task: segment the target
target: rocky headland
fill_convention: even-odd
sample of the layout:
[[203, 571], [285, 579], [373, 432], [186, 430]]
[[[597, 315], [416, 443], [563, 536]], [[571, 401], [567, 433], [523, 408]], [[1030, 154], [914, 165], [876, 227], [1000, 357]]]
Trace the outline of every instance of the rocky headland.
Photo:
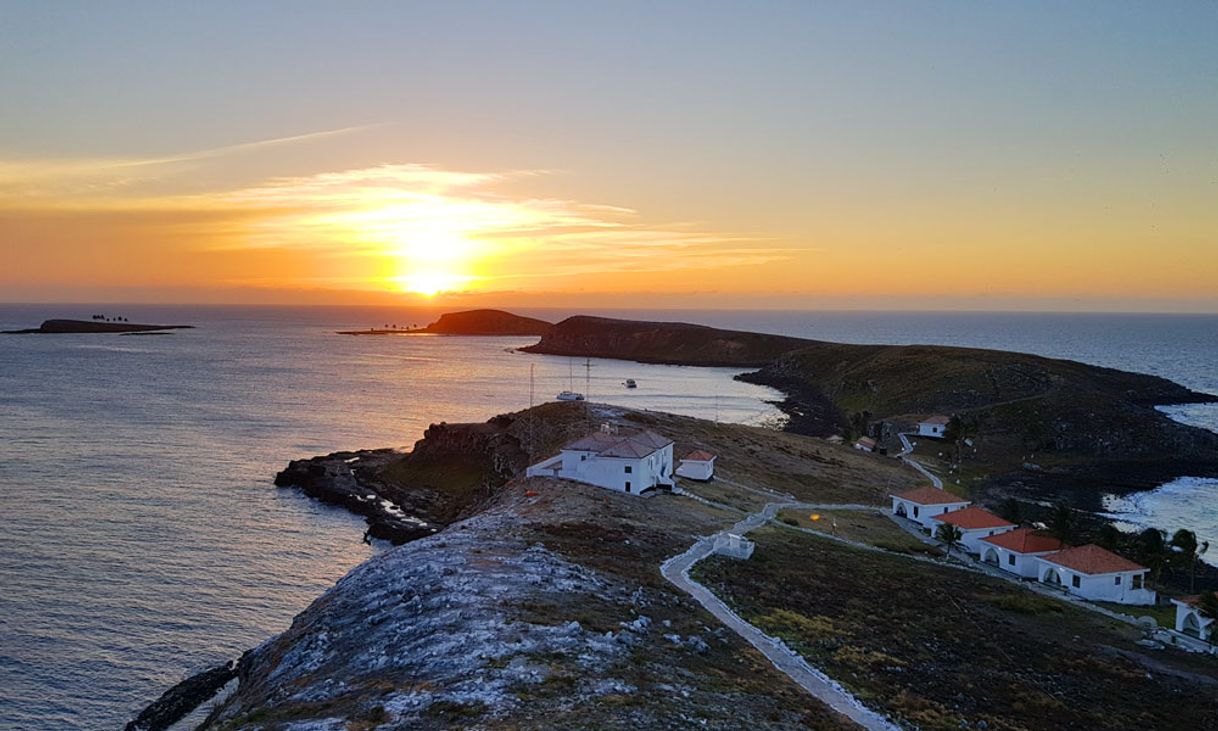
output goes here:
[[788, 430], [811, 435], [875, 436], [896, 450], [898, 432], [912, 430], [920, 418], [933, 414], [958, 415], [967, 425], [971, 446], [964, 464], [966, 487], [993, 500], [1012, 495], [1034, 501], [1065, 500], [1094, 511], [1102, 493], [1148, 489], [1183, 475], [1218, 475], [1218, 434], [1176, 422], [1157, 410], [1155, 406], [1218, 401], [1216, 395], [1199, 393], [1159, 377], [1021, 353], [943, 346], [853, 345], [726, 330], [682, 323], [630, 321], [580, 316], [560, 321], [527, 352], [582, 357], [607, 357], [668, 364], [732, 366], [760, 369], [740, 376], [741, 380], [771, 386], [786, 395], [779, 405], [789, 417]]
[[[780, 494], [807, 502], [879, 506], [888, 493], [917, 485], [917, 474], [896, 462], [791, 433], [583, 403], [548, 404], [479, 424], [435, 425], [409, 454], [383, 450], [335, 455], [406, 504], [425, 474], [431, 477], [417, 505], [444, 506], [433, 515], [452, 522], [377, 555], [347, 575], [296, 618], [289, 629], [162, 701], [170, 707], [235, 671], [238, 685], [209, 712], [202, 730], [539, 729], [563, 728], [844, 729], [853, 725], [794, 684], [753, 648], [660, 575], [660, 564]], [[1218, 707], [1206, 693], [1218, 684], [1218, 671], [1183, 653], [1145, 650], [1138, 629], [1025, 593], [998, 580], [920, 561], [907, 535], [896, 530], [869, 551], [796, 533], [761, 532], [758, 552], [747, 563], [713, 559], [700, 574], [723, 597], [799, 652], [832, 666], [835, 678], [867, 694], [867, 702], [908, 727], [1051, 729], [1063, 717], [1076, 727], [1138, 728], [1170, 717], [1202, 728]], [[686, 485], [693, 494], [660, 494], [647, 499], [549, 478], [523, 478], [521, 467], [602, 423], [655, 430], [676, 440], [677, 452], [703, 448], [719, 455], [716, 483]], [[1015, 627], [996, 651], [980, 626]], [[819, 577], [856, 574], [863, 561], [867, 577], [824, 585]], [[336, 470], [310, 479], [345, 484], [349, 477]], [[941, 651], [922, 633], [937, 621]], [[832, 530], [854, 530], [849, 519], [835, 516]], [[739, 581], [758, 585], [742, 597], [732, 594]], [[808, 550], [815, 551], [815, 575], [809, 575]], [[923, 622], [888, 622], [907, 613]], [[468, 473], [445, 477], [466, 460]], [[781, 585], [751, 577], [783, 576]], [[800, 645], [809, 632], [821, 639]]]

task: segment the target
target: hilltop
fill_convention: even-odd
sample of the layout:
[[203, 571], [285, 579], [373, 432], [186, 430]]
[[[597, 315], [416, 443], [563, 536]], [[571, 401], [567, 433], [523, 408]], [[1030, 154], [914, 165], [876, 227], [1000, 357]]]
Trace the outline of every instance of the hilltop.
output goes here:
[[545, 333], [538, 344], [521, 349], [527, 353], [625, 359], [648, 363], [706, 366], [762, 367], [783, 354], [816, 342], [792, 337], [717, 329], [697, 324], [636, 321], [590, 316], [574, 316], [561, 321]]
[[[912, 429], [919, 418], [933, 414], [958, 415], [968, 423], [976, 449], [970, 450], [962, 479], [978, 491], [1050, 499], [1068, 498], [1079, 507], [1098, 508], [1099, 488], [1116, 491], [1150, 488], [1184, 474], [1218, 474], [1218, 434], [1175, 422], [1154, 408], [1159, 405], [1217, 401], [1216, 396], [1196, 392], [1159, 377], [1019, 353], [945, 346], [852, 345], [719, 329], [683, 323], [630, 321], [593, 317], [571, 317], [555, 325], [529, 352], [573, 356], [620, 358], [644, 362], [760, 368], [739, 378], [779, 389], [787, 396], [780, 406], [789, 416], [788, 430], [818, 436], [874, 434], [896, 449], [896, 432]], [[950, 452], [948, 444], [924, 440], [923, 448]]]
[[[445, 525], [361, 564], [296, 618], [289, 629], [214, 672], [217, 684], [236, 674], [240, 685], [211, 712], [203, 729], [322, 728], [695, 728], [846, 729], [844, 718], [799, 688], [755, 649], [660, 574], [661, 563], [783, 493], [802, 501], [841, 504], [846, 509], [826, 516], [834, 533], [867, 540], [863, 546], [795, 527], [784, 518], [757, 532], [758, 552], [746, 563], [713, 557], [695, 572], [722, 599], [894, 720], [925, 728], [1056, 728], [1061, 717], [1080, 727], [1141, 728], [1172, 720], [1199, 728], [1214, 719], [1218, 674], [1208, 661], [1167, 649], [1151, 654], [1138, 645], [1141, 630], [1006, 582], [925, 558], [936, 553], [867, 506], [881, 506], [887, 493], [913, 487], [918, 475], [896, 463], [796, 434], [591, 404], [547, 404], [479, 424], [434, 425], [412, 451], [368, 464], [366, 476], [403, 496], [420, 484], [424, 493], [442, 496]], [[716, 482], [685, 485], [693, 496], [672, 494], [643, 498], [545, 477], [523, 478], [519, 468], [603, 422], [653, 430], [676, 440], [678, 454], [697, 447], [720, 455]], [[445, 466], [464, 462], [474, 467], [455, 478]]]

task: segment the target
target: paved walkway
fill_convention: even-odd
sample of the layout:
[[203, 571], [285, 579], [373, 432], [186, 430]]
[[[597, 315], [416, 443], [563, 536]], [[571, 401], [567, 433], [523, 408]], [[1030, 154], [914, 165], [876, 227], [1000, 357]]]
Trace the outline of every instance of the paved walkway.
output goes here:
[[[701, 539], [685, 552], [665, 561], [660, 572], [669, 581], [687, 593], [718, 619], [757, 649], [778, 669], [819, 700], [869, 731], [898, 731], [899, 727], [865, 706], [847, 690], [808, 662], [779, 639], [767, 635], [735, 613], [708, 589], [691, 578], [688, 573], [694, 565], [712, 553], [716, 534]], [[748, 515], [724, 533], [744, 534], [772, 520], [780, 509], [795, 508], [828, 510], [857, 508], [867, 506], [821, 505], [793, 502], [775, 502], [768, 504], [760, 511]]]
[[913, 446], [905, 433], [898, 433], [898, 437], [902, 443], [903, 450], [896, 456], [901, 460], [912, 467], [924, 476], [931, 482], [933, 486], [939, 489], [943, 489], [943, 483], [941, 479], [926, 468], [919, 462], [909, 456], [913, 450]]

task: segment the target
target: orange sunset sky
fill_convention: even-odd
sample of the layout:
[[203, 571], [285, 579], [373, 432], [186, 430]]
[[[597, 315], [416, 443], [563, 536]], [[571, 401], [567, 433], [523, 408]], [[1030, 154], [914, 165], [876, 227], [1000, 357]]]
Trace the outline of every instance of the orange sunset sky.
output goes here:
[[35, 3], [8, 7], [0, 27], [0, 301], [402, 304], [570, 306], [1135, 310], [1218, 312], [1218, 5], [1210, 3], [732, 3], [363, 3], [330, 5], [262, 2], [166, 8], [158, 4]]

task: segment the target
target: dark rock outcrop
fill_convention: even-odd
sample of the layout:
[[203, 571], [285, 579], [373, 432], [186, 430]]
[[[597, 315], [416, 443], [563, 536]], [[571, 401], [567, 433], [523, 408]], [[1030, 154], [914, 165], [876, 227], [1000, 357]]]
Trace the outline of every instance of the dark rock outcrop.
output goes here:
[[422, 328], [410, 329], [386, 328], [370, 328], [366, 330], [339, 331], [339, 334], [354, 335], [382, 335], [431, 334], [477, 336], [527, 336], [544, 335], [554, 326], [550, 323], [539, 319], [521, 316], [501, 310], [482, 309], [443, 314], [437, 321]]
[[149, 332], [182, 329], [190, 329], [194, 327], [190, 325], [156, 325], [121, 322], [89, 321], [65, 319], [51, 319], [43, 322], [39, 328], [10, 331], [6, 331], [2, 334], [55, 334], [130, 333]]
[[171, 688], [139, 714], [136, 719], [126, 725], [125, 731], [164, 731], [191, 712], [200, 705], [215, 696], [221, 689], [238, 675], [239, 662], [229, 662], [189, 677]]

